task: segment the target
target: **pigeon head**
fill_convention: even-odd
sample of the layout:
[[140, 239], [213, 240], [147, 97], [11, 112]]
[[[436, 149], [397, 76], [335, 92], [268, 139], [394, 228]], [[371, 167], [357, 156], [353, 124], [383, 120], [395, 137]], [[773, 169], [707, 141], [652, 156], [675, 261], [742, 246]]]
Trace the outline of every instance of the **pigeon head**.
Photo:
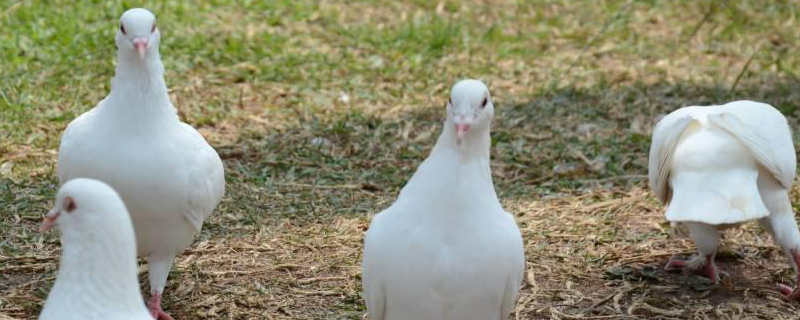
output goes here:
[[447, 116], [450, 123], [455, 126], [456, 138], [456, 142], [460, 145], [464, 138], [473, 132], [488, 129], [494, 112], [493, 106], [488, 88], [484, 83], [478, 80], [467, 79], [460, 81], [453, 86], [447, 105]]
[[142, 61], [158, 52], [158, 48], [160, 39], [160, 33], [156, 26], [156, 16], [147, 10], [140, 8], [135, 8], [126, 11], [121, 17], [116, 35], [116, 45], [121, 55], [132, 57], [137, 57]]
[[128, 219], [127, 224], [131, 223], [123, 203], [118, 194], [108, 185], [97, 180], [81, 178], [77, 178], [69, 181], [62, 186], [57, 193], [55, 207], [46, 214], [40, 226], [40, 231], [45, 232], [57, 226], [65, 236], [89, 233], [93, 230], [107, 228], [107, 226], [116, 226], [127, 223], [123, 220]]

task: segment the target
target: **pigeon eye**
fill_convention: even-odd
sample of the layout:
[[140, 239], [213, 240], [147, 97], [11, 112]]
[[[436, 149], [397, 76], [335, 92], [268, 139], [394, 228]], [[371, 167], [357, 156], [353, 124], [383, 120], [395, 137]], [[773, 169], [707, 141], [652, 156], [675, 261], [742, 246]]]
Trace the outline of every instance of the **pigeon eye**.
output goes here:
[[65, 208], [68, 213], [69, 213], [73, 212], [76, 208], [76, 205], [74, 201], [71, 197], [67, 197], [64, 199], [65, 203]]
[[152, 34], [156, 29], [156, 22], [154, 21], [152, 25], [151, 32]]
[[125, 31], [124, 25], [120, 24], [120, 30], [124, 36], [126, 33], [126, 29]]
[[481, 108], [485, 108], [487, 104], [488, 100], [488, 99], [489, 98], [485, 97], [482, 102], [481, 107]]

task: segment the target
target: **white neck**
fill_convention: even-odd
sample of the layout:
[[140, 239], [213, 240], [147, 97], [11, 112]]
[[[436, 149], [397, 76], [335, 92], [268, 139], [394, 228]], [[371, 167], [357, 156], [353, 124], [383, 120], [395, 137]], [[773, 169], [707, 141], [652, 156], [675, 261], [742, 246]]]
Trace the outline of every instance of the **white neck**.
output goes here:
[[170, 101], [163, 74], [164, 69], [157, 51], [148, 53], [144, 61], [128, 52], [118, 52], [118, 59], [115, 76], [111, 83], [111, 92], [104, 102], [104, 108], [108, 108], [121, 123], [116, 124], [122, 126], [145, 127], [158, 126], [164, 121], [178, 120]]
[[[482, 127], [475, 127], [463, 137], [460, 146], [456, 141], [454, 124], [449, 120], [444, 123], [444, 128], [436, 144], [428, 157], [420, 166], [401, 192], [399, 200], [413, 199], [413, 206], [421, 206], [430, 209], [432, 205], [439, 209], [433, 209], [445, 222], [464, 217], [464, 215], [485, 214], [487, 206], [494, 206], [501, 209], [492, 181], [490, 165], [490, 141], [489, 126]], [[431, 210], [424, 210], [417, 213], [424, 215], [430, 214]]]
[[444, 127], [431, 153], [432, 156], [441, 151], [448, 150], [457, 152], [462, 161], [478, 161], [485, 162], [487, 171], [489, 170], [490, 150], [491, 145], [490, 128], [490, 124], [475, 127], [465, 134], [460, 144], [457, 144], [455, 126], [452, 120], [448, 119], [444, 122]]

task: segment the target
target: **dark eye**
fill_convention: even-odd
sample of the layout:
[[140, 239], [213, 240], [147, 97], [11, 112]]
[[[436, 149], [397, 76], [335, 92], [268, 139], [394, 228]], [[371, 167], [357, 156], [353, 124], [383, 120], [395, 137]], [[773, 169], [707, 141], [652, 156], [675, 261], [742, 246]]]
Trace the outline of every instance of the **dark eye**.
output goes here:
[[120, 25], [120, 30], [124, 36], [125, 33], [126, 35], [126, 32], [124, 27], [121, 23]]
[[448, 104], [451, 105], [452, 105], [452, 98], [449, 98], [448, 100]]
[[154, 21], [151, 29], [151, 33], [153, 33], [156, 29], [156, 22]]
[[481, 108], [485, 108], [487, 104], [488, 100], [488, 99], [489, 98], [485, 97], [482, 102], [481, 107]]
[[64, 199], [65, 203], [65, 207], [67, 212], [70, 213], [76, 209], [76, 205], [74, 201], [71, 197], [67, 197]]

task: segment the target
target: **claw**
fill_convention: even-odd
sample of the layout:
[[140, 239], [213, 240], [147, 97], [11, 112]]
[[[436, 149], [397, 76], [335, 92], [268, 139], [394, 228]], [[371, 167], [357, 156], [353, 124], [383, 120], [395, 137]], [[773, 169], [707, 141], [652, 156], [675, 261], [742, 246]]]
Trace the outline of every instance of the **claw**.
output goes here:
[[670, 260], [665, 267], [665, 270], [669, 271], [674, 270], [687, 270], [712, 280], [714, 284], [718, 284], [720, 280], [719, 273], [713, 259], [712, 255], [706, 256], [704, 263], [699, 257], [691, 260]]
[[[795, 301], [800, 302], [800, 290], [797, 289], [800, 288], [800, 276], [798, 276], [798, 281], [797, 285], [793, 288], [789, 286], [782, 284], [777, 284], [777, 288], [787, 301]], [[791, 249], [790, 252], [794, 261], [796, 267], [797, 265], [797, 270], [800, 270], [800, 253], [795, 249]]]
[[783, 295], [783, 298], [788, 301], [791, 301], [800, 302], [800, 290], [797, 290], [797, 287], [793, 288], [789, 286], [782, 284], [777, 284], [777, 288], [779, 292]]
[[795, 290], [791, 287], [783, 284], [777, 284], [777, 287], [780, 292], [785, 296], [791, 296], [794, 291]]
[[160, 304], [161, 296], [158, 292], [154, 292], [148, 304], [148, 308], [154, 320], [175, 320], [171, 316], [162, 310]]
[[665, 270], [669, 271], [676, 270], [681, 270], [686, 268], [687, 266], [687, 261], [681, 260], [670, 260], [665, 267]]

